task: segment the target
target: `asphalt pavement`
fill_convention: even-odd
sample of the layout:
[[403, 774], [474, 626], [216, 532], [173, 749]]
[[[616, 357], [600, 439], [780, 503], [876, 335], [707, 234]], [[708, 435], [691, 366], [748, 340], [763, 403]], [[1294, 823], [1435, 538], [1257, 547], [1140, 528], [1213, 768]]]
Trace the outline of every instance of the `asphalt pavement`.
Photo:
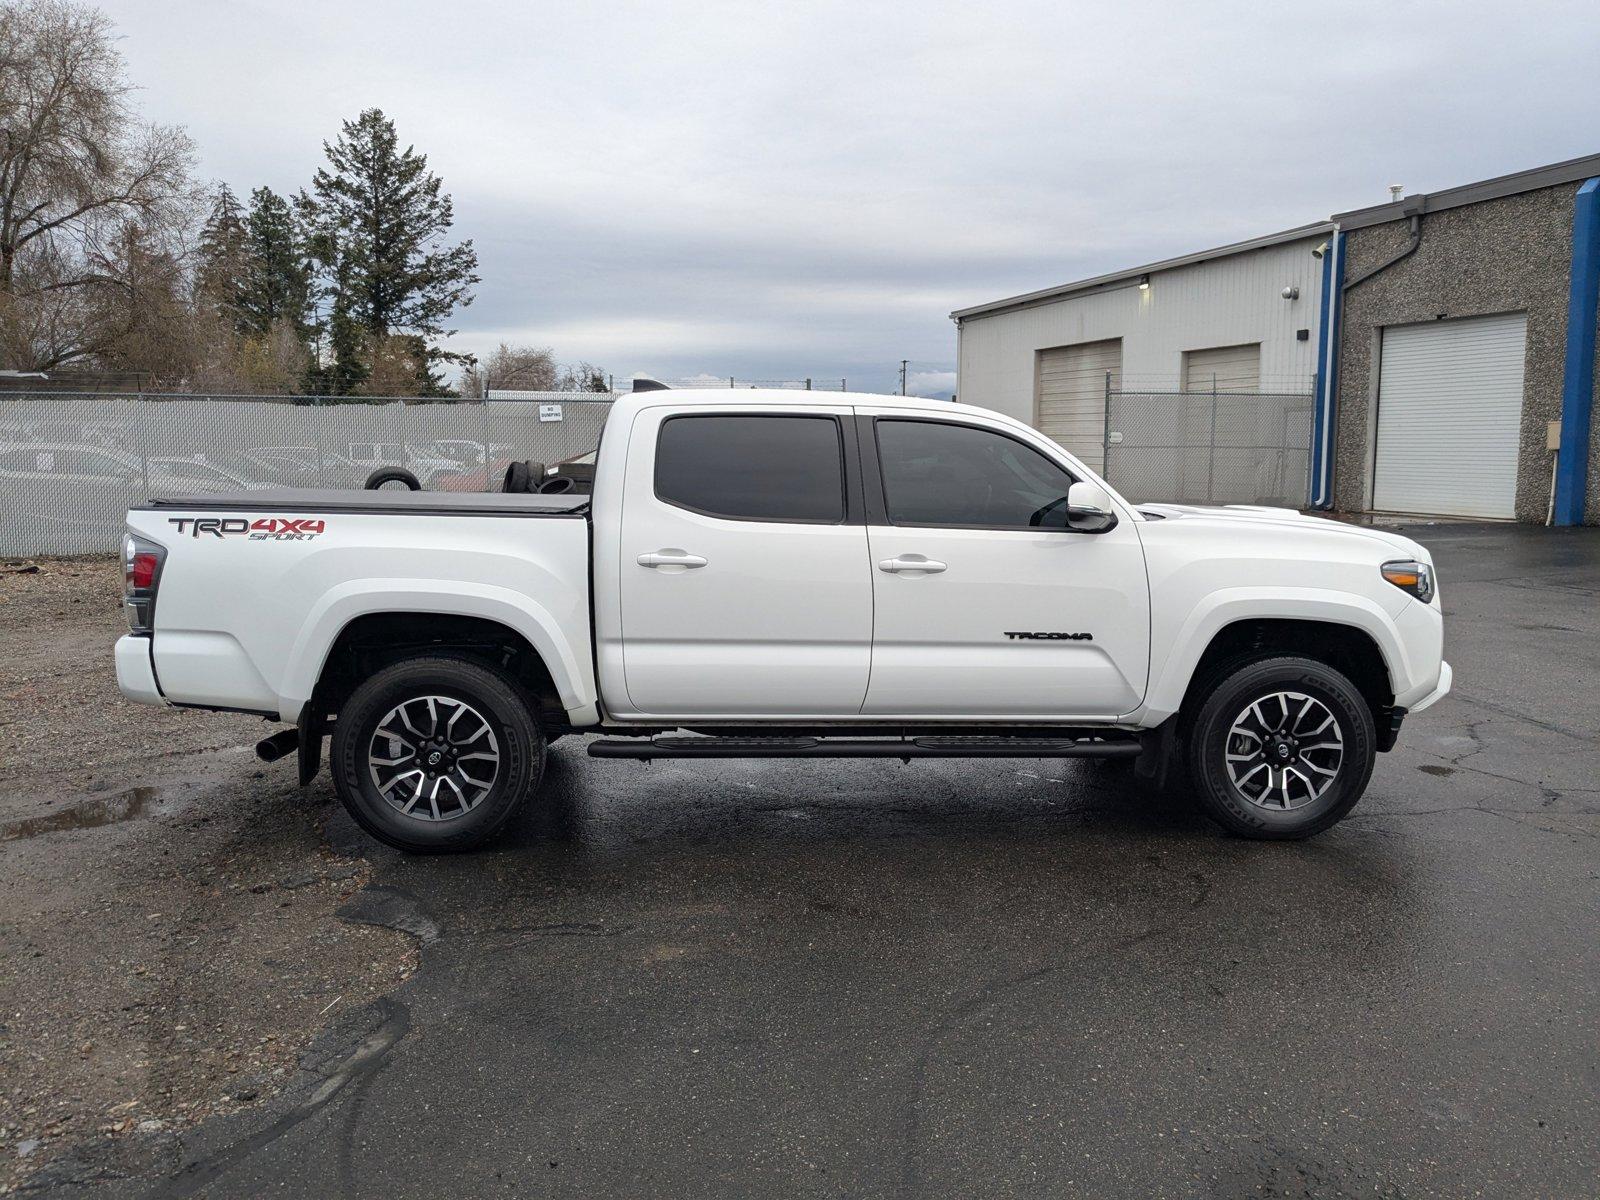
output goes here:
[[540, 802], [488, 851], [457, 858], [406, 858], [367, 841], [341, 814], [329, 828], [337, 850], [364, 855], [373, 871], [342, 916], [404, 929], [420, 944], [420, 967], [398, 990], [329, 1026], [288, 1091], [264, 1107], [207, 1122], [107, 1172], [69, 1161], [34, 1181], [43, 1194], [81, 1196], [527, 1196], [1578, 1197], [1600, 1192], [1600, 532], [1447, 524], [1411, 530], [1438, 560], [1456, 694], [1410, 721], [1353, 815], [1309, 843], [1263, 844], [1227, 838], [1178, 799], [1143, 792], [1114, 767], [1046, 761], [604, 762], [587, 759], [580, 738], [557, 745]]

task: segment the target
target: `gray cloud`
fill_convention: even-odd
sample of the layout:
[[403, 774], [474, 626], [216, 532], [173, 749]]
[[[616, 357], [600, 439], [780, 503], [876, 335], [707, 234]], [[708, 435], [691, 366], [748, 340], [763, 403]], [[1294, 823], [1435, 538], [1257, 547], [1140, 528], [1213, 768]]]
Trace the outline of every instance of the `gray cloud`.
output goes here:
[[431, 160], [458, 201], [458, 233], [477, 240], [485, 278], [476, 304], [460, 316], [460, 348], [480, 350], [503, 338], [551, 344], [560, 356], [667, 375], [848, 376], [853, 385], [890, 389], [902, 357], [929, 374], [954, 368], [952, 308], [1299, 223], [1384, 197], [1387, 183], [1436, 188], [1594, 151], [1600, 29], [1589, 3], [1416, 5], [1066, 4], [340, 4], [129, 1], [109, 5], [150, 117], [187, 124], [202, 149], [204, 172], [244, 189], [262, 182], [290, 190], [307, 180], [340, 118], [378, 104]]

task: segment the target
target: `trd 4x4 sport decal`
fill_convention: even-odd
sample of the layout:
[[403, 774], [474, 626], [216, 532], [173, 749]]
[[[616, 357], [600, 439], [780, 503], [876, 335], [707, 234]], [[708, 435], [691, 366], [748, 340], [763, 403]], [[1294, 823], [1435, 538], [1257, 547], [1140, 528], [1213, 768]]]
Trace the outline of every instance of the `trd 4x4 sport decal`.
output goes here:
[[236, 535], [246, 536], [251, 540], [309, 540], [326, 531], [326, 522], [319, 518], [287, 518], [282, 517], [251, 520], [246, 518], [169, 518], [169, 523], [175, 525], [180, 535], [186, 532], [197, 539], [203, 533], [221, 537]]

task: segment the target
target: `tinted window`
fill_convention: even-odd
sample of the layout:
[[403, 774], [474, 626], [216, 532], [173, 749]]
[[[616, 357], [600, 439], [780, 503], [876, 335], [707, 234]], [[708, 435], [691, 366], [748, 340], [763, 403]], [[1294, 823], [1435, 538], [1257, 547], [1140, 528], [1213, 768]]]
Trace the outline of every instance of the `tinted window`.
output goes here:
[[1062, 468], [1033, 448], [999, 433], [951, 423], [886, 419], [875, 422], [888, 518], [895, 524], [1013, 528], [1065, 528], [1066, 497], [1073, 478]]
[[841, 522], [845, 515], [842, 443], [838, 421], [831, 417], [802, 416], [713, 415], [670, 418], [662, 423], [657, 446], [654, 489], [660, 499], [695, 511], [733, 519], [803, 522]]

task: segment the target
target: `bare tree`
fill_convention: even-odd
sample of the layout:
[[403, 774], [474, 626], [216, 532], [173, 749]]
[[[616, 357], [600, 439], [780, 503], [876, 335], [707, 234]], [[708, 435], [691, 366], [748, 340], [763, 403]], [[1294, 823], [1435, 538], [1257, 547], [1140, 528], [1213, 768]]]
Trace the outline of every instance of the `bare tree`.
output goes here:
[[374, 396], [415, 396], [431, 393], [427, 344], [417, 335], [391, 333], [384, 335], [366, 335], [362, 358], [370, 364], [367, 376], [352, 394]]
[[526, 391], [556, 391], [560, 370], [550, 349], [524, 345], [512, 345], [502, 342], [485, 359], [470, 361], [462, 374], [460, 388], [462, 395], [472, 397], [481, 396], [485, 388]]
[[240, 332], [226, 316], [202, 309], [194, 312], [186, 326], [193, 346], [193, 364], [183, 382], [184, 390], [215, 394], [292, 394], [300, 392], [310, 363], [309, 353], [295, 323], [283, 317], [273, 322], [265, 333]]
[[147, 313], [144, 290], [154, 281], [158, 298], [168, 293], [185, 254], [184, 233], [192, 225], [196, 196], [190, 181], [191, 142], [181, 129], [142, 124], [132, 111], [122, 58], [116, 49], [111, 21], [99, 10], [66, 0], [6, 0], [0, 3], [0, 358], [7, 367], [36, 370], [101, 356], [136, 334]]
[[562, 367], [557, 378], [555, 390], [561, 391], [602, 393], [609, 391], [605, 373], [601, 368], [585, 361], [579, 362]]

